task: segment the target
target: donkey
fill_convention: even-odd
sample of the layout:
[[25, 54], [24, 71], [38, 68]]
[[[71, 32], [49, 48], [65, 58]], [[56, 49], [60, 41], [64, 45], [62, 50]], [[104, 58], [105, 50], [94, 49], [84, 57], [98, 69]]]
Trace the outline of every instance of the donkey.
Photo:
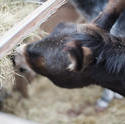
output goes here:
[[26, 45], [22, 48], [23, 53], [28, 64], [35, 72], [45, 76], [49, 78], [55, 85], [65, 88], [81, 88], [88, 85], [93, 84], [99, 85], [103, 87], [108, 88], [124, 96], [125, 96], [125, 68], [125, 41], [124, 37], [117, 36], [117, 37], [110, 33], [113, 26], [119, 18], [123, 12], [125, 7], [125, 0], [109, 0], [109, 1], [104, 10], [94, 19], [90, 23], [82, 24], [62, 23], [58, 24], [50, 35], [40, 41], [34, 42], [30, 44]]

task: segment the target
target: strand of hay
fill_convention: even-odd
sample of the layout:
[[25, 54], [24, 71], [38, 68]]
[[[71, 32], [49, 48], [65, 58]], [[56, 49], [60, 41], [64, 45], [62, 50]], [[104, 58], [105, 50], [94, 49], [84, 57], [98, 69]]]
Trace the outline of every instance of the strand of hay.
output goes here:
[[1, 59], [0, 62], [0, 90], [4, 89], [11, 90], [13, 85], [14, 85], [15, 76], [14, 75], [13, 66], [11, 60], [7, 57], [5, 57]]

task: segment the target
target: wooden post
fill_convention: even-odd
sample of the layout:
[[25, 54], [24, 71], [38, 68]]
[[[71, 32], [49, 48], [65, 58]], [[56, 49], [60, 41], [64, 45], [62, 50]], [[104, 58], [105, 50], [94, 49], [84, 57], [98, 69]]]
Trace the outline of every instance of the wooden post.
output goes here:
[[23, 38], [31, 32], [37, 28], [35, 27], [37, 27], [46, 21], [50, 16], [56, 12], [58, 8], [59, 8], [67, 2], [67, 0], [48, 0], [44, 3], [28, 16], [25, 19], [20, 22], [16, 24], [15, 25], [12, 29], [11, 29], [1, 38], [0, 39], [0, 59], [6, 55], [7, 55], [8, 52], [13, 49], [16, 44], [20, 42], [22, 38]]

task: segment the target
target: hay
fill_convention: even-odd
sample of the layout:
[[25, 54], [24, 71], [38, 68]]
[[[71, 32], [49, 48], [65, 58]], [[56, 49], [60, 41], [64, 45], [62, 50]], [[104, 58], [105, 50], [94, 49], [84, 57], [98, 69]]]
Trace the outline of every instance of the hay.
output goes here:
[[13, 26], [18, 22], [20, 21], [34, 10], [40, 5], [37, 4], [25, 3], [21, 0], [22, 1], [14, 0], [16, 1], [9, 0], [5, 0], [7, 1], [0, 1], [0, 36], [1, 36], [9, 30]]
[[4, 58], [0, 60], [0, 89], [4, 88], [5, 89], [9, 89], [7, 90], [12, 89], [12, 84], [13, 86], [15, 78], [14, 75], [13, 66], [11, 61], [8, 57], [4, 57]]
[[[23, 0], [0, 0], [0, 37], [2, 36], [18, 22], [22, 20], [25, 17], [39, 6], [38, 4], [24, 3]], [[7, 92], [11, 92], [12, 88], [14, 84], [15, 78], [15, 74], [13, 66], [11, 61], [8, 55], [15, 54], [12, 52], [15, 52], [14, 49], [6, 56], [0, 60], [0, 99], [3, 89], [7, 91]], [[30, 34], [26, 37], [25, 37], [24, 41], [26, 41], [26, 39], [32, 39], [38, 37], [36, 38], [40, 39], [40, 37], [37, 33], [39, 32], [37, 31]], [[17, 44], [15, 48], [19, 46], [21, 44]], [[23, 40], [22, 41], [23, 43]]]
[[20, 117], [39, 122], [42, 124], [124, 124], [125, 122], [125, 116], [124, 118], [125, 112], [125, 100], [113, 100], [109, 108], [102, 112], [97, 112], [95, 108], [97, 108], [95, 106], [96, 100], [100, 97], [102, 89], [100, 87], [92, 86], [80, 89], [76, 89], [70, 90], [59, 88], [54, 85], [46, 78], [41, 77], [37, 79], [28, 87], [29, 95], [29, 99], [25, 99], [21, 97], [19, 93], [15, 92], [13, 93], [12, 97], [8, 98], [5, 102], [3, 109], [4, 112], [9, 112]]
[[20, 117], [39, 122], [42, 124], [101, 124], [106, 124], [104, 123], [111, 124], [124, 124], [125, 120], [124, 116], [125, 114], [125, 100], [113, 100], [109, 108], [102, 112], [97, 112], [95, 108], [97, 108], [95, 106], [96, 100], [100, 97], [102, 89], [100, 87], [92, 86], [80, 89], [76, 89], [70, 90], [59, 88], [54, 85], [46, 78], [41, 77], [37, 79], [28, 87], [29, 95], [29, 99], [25, 99], [21, 97], [19, 93], [14, 92], [12, 96], [8, 99], [5, 102], [3, 109], [3, 111], [12, 113]]
[[[34, 81], [28, 88], [29, 95], [29, 99], [27, 99], [21, 98], [19, 93], [13, 93], [12, 97], [9, 98], [5, 101], [3, 109], [4, 112], [9, 112], [14, 114], [20, 117], [40, 122], [40, 123], [49, 124], [49, 123], [54, 124], [81, 124], [79, 123], [74, 123], [77, 122], [82, 122], [84, 118], [86, 122], [93, 122], [96, 120], [91, 117], [87, 117], [83, 114], [87, 115], [90, 111], [93, 116], [94, 111], [93, 108], [94, 103], [99, 96], [100, 88], [97, 89], [92, 87], [83, 89], [68, 90], [66, 89], [59, 88], [54, 85], [46, 78], [41, 77], [34, 80]], [[91, 93], [95, 91], [95, 94]], [[90, 97], [87, 96], [91, 95], [90, 96]]]
[[29, 34], [23, 39], [22, 43], [28, 43], [40, 40], [48, 35], [48, 33], [40, 29], [40, 27], [37, 28], [37, 29]]

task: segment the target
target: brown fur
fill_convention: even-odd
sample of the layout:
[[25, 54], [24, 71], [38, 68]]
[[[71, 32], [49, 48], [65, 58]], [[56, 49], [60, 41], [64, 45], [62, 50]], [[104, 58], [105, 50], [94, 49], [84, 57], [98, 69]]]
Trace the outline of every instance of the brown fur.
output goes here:
[[26, 61], [23, 56], [24, 56], [25, 45], [23, 46], [17, 50], [17, 52], [14, 57], [14, 69], [16, 73], [15, 74], [15, 81], [14, 90], [15, 90], [19, 91], [22, 95], [23, 97], [27, 98], [28, 96], [27, 87], [30, 82], [36, 77], [36, 73], [27, 65]]
[[[122, 11], [122, 9], [118, 9], [118, 13], [113, 11], [112, 13], [106, 8], [100, 16], [94, 21], [89, 24], [84, 24], [80, 25], [68, 23], [63, 23], [59, 24], [49, 36], [36, 43], [29, 44], [26, 49], [25, 52], [26, 59], [30, 66], [35, 72], [43, 75], [49, 78], [56, 85], [65, 88], [78, 88], [92, 84], [96, 84], [110, 89], [120, 93], [125, 96], [125, 88], [123, 83], [125, 80], [124, 78], [125, 74], [124, 68], [125, 62], [124, 57], [125, 59], [125, 51], [124, 46], [122, 43], [122, 39], [114, 36], [110, 34], [110, 29], [117, 19]], [[40, 56], [44, 57], [46, 62], [44, 67], [41, 60]], [[119, 8], [119, 3], [114, 6]], [[114, 7], [111, 6], [111, 9], [114, 10]], [[66, 68], [68, 67], [71, 69], [70, 71]], [[108, 7], [111, 4], [109, 3]], [[113, 1], [116, 2], [116, 0]]]
[[[92, 62], [92, 55], [93, 57], [91, 49], [86, 47], [82, 47], [83, 51], [84, 59], [83, 58], [83, 63], [86, 67], [87, 66]], [[84, 68], [85, 68], [85, 67], [84, 66]]]
[[109, 3], [108, 4], [102, 13], [98, 14], [100, 15], [98, 16], [97, 17], [93, 22], [98, 26], [107, 31], [111, 31], [110, 30], [115, 22], [117, 20], [121, 13], [125, 8], [125, 0], [109, 0]]

